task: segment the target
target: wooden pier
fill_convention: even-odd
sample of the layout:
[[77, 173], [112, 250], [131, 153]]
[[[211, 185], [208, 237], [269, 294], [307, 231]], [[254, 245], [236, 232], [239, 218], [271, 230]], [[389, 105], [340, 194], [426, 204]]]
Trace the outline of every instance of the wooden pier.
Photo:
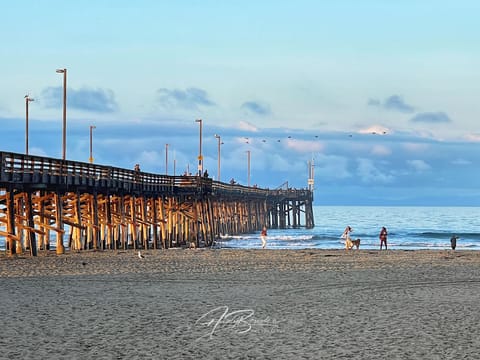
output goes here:
[[[300, 227], [313, 228], [314, 222], [312, 205], [313, 193], [306, 189], [278, 189], [274, 190], [228, 184], [197, 176], [167, 176], [101, 165], [5, 152], [0, 152], [0, 238], [4, 238], [7, 252], [13, 254], [28, 251], [35, 257], [38, 251], [48, 251], [55, 246], [57, 254], [64, 254], [65, 248], [75, 251], [91, 249], [103, 250], [112, 249], [162, 249], [181, 246], [197, 247], [213, 245], [216, 239], [225, 234], [234, 235], [258, 231], [264, 226], [283, 229]], [[51, 244], [52, 236], [56, 240]]]

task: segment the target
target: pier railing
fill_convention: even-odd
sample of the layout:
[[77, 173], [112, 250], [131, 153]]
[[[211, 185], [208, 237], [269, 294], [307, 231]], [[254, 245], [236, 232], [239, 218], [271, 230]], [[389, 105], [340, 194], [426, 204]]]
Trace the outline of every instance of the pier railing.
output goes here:
[[221, 196], [249, 196], [257, 198], [272, 196], [277, 196], [286, 198], [304, 196], [310, 191], [303, 189], [290, 189], [284, 190], [245, 186], [238, 184], [229, 184], [198, 176], [173, 176], [157, 174], [109, 166], [66, 160], [7, 152], [0, 152], [1, 156], [0, 171], [0, 185], [14, 184], [19, 189], [56, 189], [64, 187], [81, 187], [108, 188], [113, 191], [136, 191], [158, 193], [211, 193]]

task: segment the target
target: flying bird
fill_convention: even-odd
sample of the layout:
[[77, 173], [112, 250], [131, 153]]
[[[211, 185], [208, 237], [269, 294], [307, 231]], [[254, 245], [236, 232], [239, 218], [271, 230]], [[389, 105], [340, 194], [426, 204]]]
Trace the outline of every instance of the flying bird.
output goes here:
[[138, 256], [140, 259], [144, 259], [145, 257], [143, 254], [142, 255], [140, 251], [138, 251]]

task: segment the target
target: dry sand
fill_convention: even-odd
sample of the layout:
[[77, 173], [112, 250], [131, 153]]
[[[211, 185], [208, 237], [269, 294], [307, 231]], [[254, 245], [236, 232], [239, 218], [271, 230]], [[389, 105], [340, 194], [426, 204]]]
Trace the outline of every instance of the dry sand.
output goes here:
[[286, 250], [185, 250], [147, 251], [145, 259], [139, 259], [134, 252], [84, 252], [57, 256], [53, 254], [10, 258], [0, 255], [0, 330], [0, 357], [7, 359], [345, 359], [477, 359], [480, 348], [480, 251], [400, 251]]

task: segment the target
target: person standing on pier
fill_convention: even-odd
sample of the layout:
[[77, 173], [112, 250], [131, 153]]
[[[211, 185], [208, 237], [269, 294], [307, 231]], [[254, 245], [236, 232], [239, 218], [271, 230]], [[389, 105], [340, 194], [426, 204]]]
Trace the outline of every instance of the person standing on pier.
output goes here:
[[262, 246], [263, 249], [267, 247], [266, 246], [267, 228], [264, 226], [261, 232], [261, 236]]
[[134, 175], [134, 180], [135, 182], [139, 182], [140, 176], [140, 166], [137, 162], [137, 164], [135, 164], [134, 169], [135, 174]]

